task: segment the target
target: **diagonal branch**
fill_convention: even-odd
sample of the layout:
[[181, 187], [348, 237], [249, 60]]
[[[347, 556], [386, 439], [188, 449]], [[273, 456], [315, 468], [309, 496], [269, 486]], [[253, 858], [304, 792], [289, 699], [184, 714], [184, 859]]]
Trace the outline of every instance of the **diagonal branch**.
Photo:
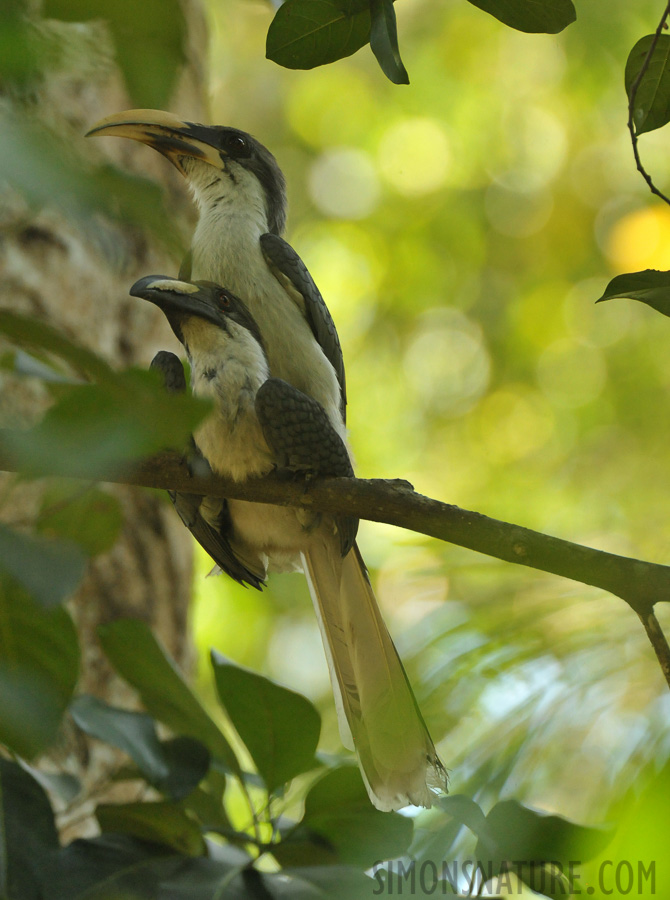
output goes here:
[[[191, 475], [184, 459], [176, 453], [165, 453], [145, 461], [129, 463], [113, 472], [85, 470], [85, 478], [103, 481], [282, 505], [301, 506], [395, 525], [500, 559], [571, 579], [610, 592], [627, 602], [640, 617], [670, 687], [670, 650], [653, 612], [654, 603], [670, 599], [670, 567], [598, 550], [508, 523], [418, 494], [408, 482], [399, 480], [340, 478], [326, 478], [309, 481], [287, 481], [274, 475], [242, 482], [236, 482], [215, 476], [205, 477]], [[0, 471], [18, 471], [21, 467], [8, 449], [7, 433], [0, 430]], [[52, 470], [38, 474], [79, 477], [73, 464], [54, 458]]]

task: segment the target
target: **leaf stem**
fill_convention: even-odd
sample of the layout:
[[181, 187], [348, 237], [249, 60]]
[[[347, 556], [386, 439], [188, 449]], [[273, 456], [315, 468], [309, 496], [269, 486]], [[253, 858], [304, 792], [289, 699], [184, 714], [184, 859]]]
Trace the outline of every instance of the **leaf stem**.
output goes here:
[[631, 85], [629, 94], [627, 126], [630, 134], [633, 153], [637, 168], [649, 187], [650, 191], [670, 206], [670, 198], [658, 189], [654, 183], [652, 178], [643, 166], [639, 152], [638, 138], [634, 122], [634, 110], [637, 93], [642, 80], [647, 71], [660, 36], [666, 25], [667, 20], [670, 15], [670, 2], [668, 2], [665, 9], [639, 72]]

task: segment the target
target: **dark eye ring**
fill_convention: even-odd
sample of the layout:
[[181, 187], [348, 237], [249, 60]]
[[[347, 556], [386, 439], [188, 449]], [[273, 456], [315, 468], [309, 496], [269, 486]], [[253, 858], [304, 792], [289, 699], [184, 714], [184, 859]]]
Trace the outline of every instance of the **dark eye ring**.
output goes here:
[[223, 291], [219, 295], [219, 303], [222, 308], [228, 308], [231, 304], [231, 297], [227, 292]]

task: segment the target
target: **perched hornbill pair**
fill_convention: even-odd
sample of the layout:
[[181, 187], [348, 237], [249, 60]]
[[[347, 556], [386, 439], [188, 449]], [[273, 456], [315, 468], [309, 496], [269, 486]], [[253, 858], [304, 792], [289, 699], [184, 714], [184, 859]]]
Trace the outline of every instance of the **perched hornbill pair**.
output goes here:
[[[158, 150], [184, 174], [200, 212], [190, 251], [177, 280], [161, 276], [143, 277], [130, 292], [160, 306], [188, 355], [193, 393], [215, 400], [214, 411], [193, 436], [198, 451], [216, 474], [241, 480], [279, 468], [325, 475], [351, 475], [353, 471], [346, 442], [345, 416], [346, 398], [343, 358], [335, 326], [322, 298], [303, 262], [281, 235], [286, 221], [285, 179], [273, 155], [248, 133], [228, 127], [202, 126], [160, 111], [134, 110], [107, 117], [92, 128], [88, 135], [113, 135], [137, 140]], [[430, 807], [433, 791], [446, 790], [446, 776], [381, 613], [355, 541], [357, 520], [298, 509], [234, 500], [173, 495], [180, 516], [220, 568], [239, 581], [260, 588], [268, 571], [302, 569], [307, 577], [327, 656], [343, 744], [356, 751], [370, 798], [377, 808], [390, 811], [411, 804]], [[174, 389], [183, 387], [183, 368], [175, 355], [162, 352], [154, 362]]]

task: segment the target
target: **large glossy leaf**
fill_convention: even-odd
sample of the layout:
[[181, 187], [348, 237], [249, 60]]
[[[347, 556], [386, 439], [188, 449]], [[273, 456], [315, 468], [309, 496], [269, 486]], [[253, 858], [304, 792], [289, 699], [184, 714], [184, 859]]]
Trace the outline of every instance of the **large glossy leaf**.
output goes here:
[[83, 576], [88, 559], [80, 547], [69, 541], [26, 535], [0, 524], [0, 569], [8, 574], [26, 590], [43, 608], [53, 607], [69, 597], [75, 590]]
[[[490, 842], [479, 840], [475, 852], [475, 857], [487, 877], [495, 876], [510, 869], [530, 887], [548, 896], [566, 896], [568, 884], [561, 872], [568, 872], [572, 860], [585, 861], [600, 853], [612, 839], [612, 830], [578, 825], [564, 818], [527, 808], [515, 800], [505, 800], [496, 804], [486, 817], [487, 826], [495, 844], [495, 850], [491, 848]], [[555, 871], [552, 867], [557, 864], [560, 868]]]
[[146, 780], [158, 789], [175, 800], [187, 797], [207, 773], [209, 766], [209, 753], [204, 745], [192, 738], [184, 737], [165, 742], [159, 741], [154, 720], [146, 714], [124, 710], [109, 705], [89, 695], [76, 697], [70, 707], [70, 711], [77, 725], [89, 735], [119, 748], [131, 757]]
[[44, 790], [22, 767], [15, 763], [0, 757], [0, 894], [4, 900], [41, 900], [45, 858], [57, 851], [59, 844], [52, 811]]
[[628, 298], [638, 300], [645, 303], [665, 315], [670, 315], [670, 271], [645, 270], [639, 272], [626, 274], [617, 276], [610, 281], [603, 294], [596, 302], [600, 302], [617, 298]]
[[[670, 35], [663, 34], [659, 36], [645, 72], [641, 79], [637, 88], [633, 110], [633, 120], [637, 135], [663, 127], [670, 119]], [[632, 87], [638, 77], [654, 39], [654, 35], [647, 35], [638, 41], [630, 52], [625, 69], [625, 85], [626, 93], [630, 97]]]
[[405, 853], [412, 839], [413, 828], [411, 819], [395, 813], [384, 813], [377, 810], [371, 804], [358, 769], [352, 766], [347, 766], [329, 772], [317, 781], [306, 796], [304, 816], [300, 823], [284, 836], [284, 841], [273, 851], [283, 865], [314, 865], [315, 860], [320, 863], [344, 863], [367, 868], [384, 859], [396, 858]]
[[125, 835], [103, 835], [93, 839], [75, 841], [58, 853], [50, 862], [45, 880], [44, 900], [135, 900], [157, 900], [161, 881], [181, 867], [186, 858], [163, 846], [147, 843]]
[[181, 395], [170, 395], [165, 392], [156, 372], [132, 369], [119, 373], [104, 383], [71, 387], [59, 402], [48, 410], [43, 420], [36, 427], [25, 432], [5, 432], [6, 441], [21, 470], [33, 475], [53, 474], [55, 459], [60, 473], [80, 477], [99, 477], [105, 474], [112, 476], [119, 474], [128, 460], [151, 455], [166, 449], [184, 447], [196, 425], [211, 406], [186, 392]]
[[139, 802], [135, 803], [99, 805], [96, 809], [96, 817], [103, 832], [122, 833], [139, 839], [156, 843], [170, 848], [185, 856], [203, 856], [206, 852], [206, 847], [199, 825], [181, 809], [169, 802]]
[[98, 631], [100, 639], [106, 654], [116, 669], [140, 694], [143, 703], [150, 715], [168, 725], [173, 731], [193, 737], [200, 741], [233, 772], [241, 777], [239, 764], [228, 741], [197, 699], [178, 671], [175, 664], [160, 645], [146, 624], [137, 620], [128, 619], [101, 626]]
[[44, 610], [19, 588], [13, 589], [6, 583], [0, 582], [0, 741], [19, 755], [30, 758], [45, 750], [55, 738], [63, 714], [71, 698], [79, 673], [79, 651], [76, 630], [68, 613], [60, 607]]
[[45, 16], [71, 21], [106, 20], [114, 39], [118, 61], [134, 104], [139, 107], [162, 108], [167, 105], [175, 88], [180, 69], [185, 60], [186, 25], [182, 8], [177, 0], [143, 0], [142, 4], [131, 0], [115, 0], [114, 4], [100, 0], [45, 0], [43, 11]]
[[266, 46], [266, 56], [278, 64], [291, 69], [307, 69], [326, 64], [353, 54], [368, 42], [370, 33], [370, 12], [368, 4], [359, 0], [286, 0], [277, 11], [268, 31]]
[[247, 890], [245, 880], [240, 874], [251, 861], [247, 854], [236, 848], [210, 844], [207, 857], [188, 857], [162, 846], [125, 835], [106, 834], [90, 840], [77, 840], [61, 851], [50, 867], [44, 900], [183, 900], [214, 900], [218, 897], [228, 900], [252, 900], [268, 896]]
[[270, 793], [299, 774], [317, 766], [314, 756], [320, 735], [320, 716], [311, 702], [304, 697], [236, 664], [213, 651], [212, 660], [219, 697], [230, 719], [250, 754]]
[[494, 16], [505, 24], [519, 31], [531, 33], [558, 33], [576, 20], [576, 13], [572, 0], [469, 0], [472, 4]]
[[400, 56], [398, 43], [397, 26], [393, 0], [370, 0], [371, 21], [370, 36], [370, 46], [383, 72], [394, 84], [409, 84], [409, 77]]

